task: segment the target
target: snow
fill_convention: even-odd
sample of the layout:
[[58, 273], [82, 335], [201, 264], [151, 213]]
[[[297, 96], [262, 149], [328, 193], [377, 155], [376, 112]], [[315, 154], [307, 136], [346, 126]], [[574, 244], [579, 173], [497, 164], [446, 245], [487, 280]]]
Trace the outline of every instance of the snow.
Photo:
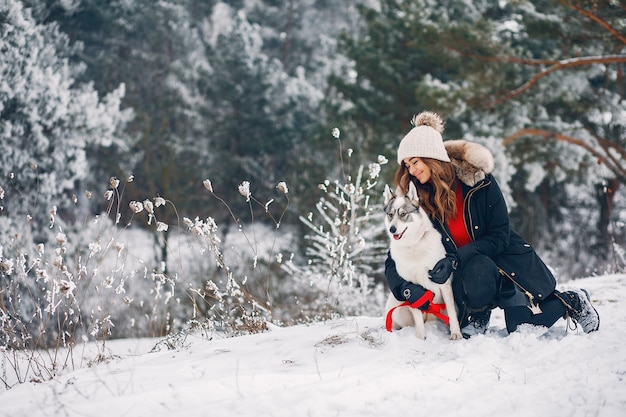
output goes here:
[[506, 336], [502, 312], [496, 309], [488, 333], [460, 341], [449, 341], [447, 330], [440, 321], [427, 323], [427, 340], [417, 340], [411, 327], [390, 333], [384, 330], [383, 317], [354, 317], [284, 328], [273, 326], [265, 333], [229, 338], [217, 336], [189, 335], [177, 350], [161, 350], [150, 353], [157, 340], [124, 340], [107, 342], [112, 357], [109, 361], [63, 374], [45, 383], [24, 383], [0, 394], [0, 416], [179, 416], [394, 416], [398, 414], [452, 416], [621, 416], [626, 408], [626, 357], [622, 343], [626, 328], [626, 275], [618, 274], [573, 280], [558, 286], [563, 290], [581, 287], [588, 289], [601, 316], [601, 330], [590, 334], [568, 329], [563, 319], [550, 329], [528, 327]]

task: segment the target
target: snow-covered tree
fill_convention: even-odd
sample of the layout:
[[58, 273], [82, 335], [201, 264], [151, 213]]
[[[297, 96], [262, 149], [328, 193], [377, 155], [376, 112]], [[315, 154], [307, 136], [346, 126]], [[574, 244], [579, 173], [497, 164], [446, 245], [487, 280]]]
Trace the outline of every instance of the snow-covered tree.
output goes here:
[[[625, 231], [617, 227], [616, 216], [612, 211], [619, 186], [626, 184], [626, 124], [624, 78], [626, 37], [622, 34], [626, 19], [624, 8], [611, 1], [562, 0], [558, 2], [519, 2], [505, 5], [499, 25], [495, 25], [486, 50], [480, 52], [460, 51], [470, 59], [490, 63], [489, 67], [513, 75], [488, 89], [492, 95], [482, 107], [491, 112], [509, 108], [518, 109], [504, 131], [504, 142], [520, 170], [517, 179], [522, 197], [528, 204], [519, 205], [524, 214], [518, 218], [531, 217], [535, 219], [533, 236], [542, 242], [542, 247], [552, 252], [555, 263], [573, 274], [586, 274], [601, 270], [614, 263], [611, 259], [615, 240], [624, 242]], [[580, 260], [574, 268], [571, 261], [561, 262], [573, 253]], [[580, 244], [581, 233], [589, 237]], [[555, 246], [554, 240], [564, 243]]]
[[119, 110], [124, 91], [123, 84], [101, 98], [90, 83], [76, 83], [76, 79], [86, 68], [69, 58], [76, 54], [79, 45], [72, 45], [67, 36], [60, 32], [56, 24], [39, 24], [32, 18], [30, 10], [23, 7], [22, 1], [8, 0], [0, 3], [0, 173], [0, 186], [4, 191], [1, 214], [4, 221], [32, 218], [34, 227], [47, 228], [49, 213], [55, 205], [60, 213], [75, 203], [69, 197], [79, 182], [88, 176], [89, 168], [86, 153], [88, 148], [122, 146], [121, 131], [132, 116], [132, 112]]
[[195, 136], [190, 136], [186, 149], [192, 149], [199, 157], [200, 167], [219, 189], [236, 190], [235, 186], [243, 180], [248, 180], [258, 185], [260, 195], [270, 195], [277, 182], [286, 180], [290, 183], [297, 183], [288, 176], [297, 174], [297, 161], [305, 156], [294, 153], [298, 143], [305, 139], [307, 133], [317, 121], [315, 110], [321, 95], [306, 79], [304, 71], [299, 71], [293, 76], [287, 73], [280, 60], [267, 56], [263, 51], [263, 39], [259, 27], [250, 23], [244, 12], [233, 10], [223, 4], [216, 7], [203, 35], [206, 48], [206, 65], [197, 66], [200, 71], [197, 93], [200, 98], [193, 103], [202, 105], [194, 110], [199, 113], [200, 125]]
[[387, 157], [379, 155], [377, 161], [351, 169], [352, 149], [342, 150], [339, 128], [333, 128], [332, 135], [339, 141], [341, 173], [337, 178], [324, 180], [319, 186], [323, 193], [314, 210], [299, 219], [307, 227], [305, 261], [295, 255], [284, 266], [291, 276], [293, 306], [286, 306], [293, 317], [306, 318], [316, 317], [325, 319], [344, 315], [377, 314], [383, 302], [381, 298], [383, 291], [374, 291], [383, 287], [377, 278], [381, 276], [388, 244], [383, 228], [382, 185], [379, 181], [382, 166], [388, 163]]

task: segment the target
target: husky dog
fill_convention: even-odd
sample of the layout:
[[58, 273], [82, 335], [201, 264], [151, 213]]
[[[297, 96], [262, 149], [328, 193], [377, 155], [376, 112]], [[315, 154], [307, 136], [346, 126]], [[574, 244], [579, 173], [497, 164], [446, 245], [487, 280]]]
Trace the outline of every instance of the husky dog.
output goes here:
[[[406, 280], [418, 284], [434, 293], [433, 303], [439, 304], [444, 303], [449, 320], [449, 325], [451, 334], [450, 339], [457, 340], [462, 338], [452, 291], [452, 277], [443, 284], [437, 284], [429, 279], [428, 272], [441, 259], [445, 257], [446, 253], [441, 240], [441, 236], [434, 228], [426, 213], [419, 205], [418, 195], [415, 186], [411, 181], [407, 195], [402, 195], [398, 189], [395, 194], [386, 185], [384, 193], [385, 226], [390, 238], [390, 253], [396, 265], [398, 274]], [[395, 308], [392, 314], [393, 328], [399, 328], [410, 326], [416, 326], [416, 337], [422, 339], [426, 338], [424, 321], [431, 315], [418, 309], [407, 306], [397, 307], [404, 303], [390, 294], [386, 304], [386, 313]]]

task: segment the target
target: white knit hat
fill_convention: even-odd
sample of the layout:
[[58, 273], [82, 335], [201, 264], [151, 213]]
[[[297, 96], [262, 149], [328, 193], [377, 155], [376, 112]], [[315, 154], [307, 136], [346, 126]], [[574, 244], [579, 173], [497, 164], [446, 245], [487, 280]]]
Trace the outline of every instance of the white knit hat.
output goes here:
[[446, 162], [450, 162], [450, 160], [443, 143], [442, 133], [444, 126], [444, 122], [438, 114], [426, 111], [414, 116], [411, 121], [415, 127], [403, 138], [399, 145], [397, 159], [399, 164], [402, 164], [405, 158], [419, 157], [422, 158], [431, 158]]

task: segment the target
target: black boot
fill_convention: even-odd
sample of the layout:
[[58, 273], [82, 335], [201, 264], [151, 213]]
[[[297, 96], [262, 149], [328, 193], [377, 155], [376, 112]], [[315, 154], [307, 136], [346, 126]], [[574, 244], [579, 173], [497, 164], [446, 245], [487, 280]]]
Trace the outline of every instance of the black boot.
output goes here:
[[468, 323], [461, 330], [462, 335], [466, 339], [478, 334], [484, 334], [489, 326], [491, 313], [491, 309], [486, 309], [482, 311], [470, 312], [468, 319]]

